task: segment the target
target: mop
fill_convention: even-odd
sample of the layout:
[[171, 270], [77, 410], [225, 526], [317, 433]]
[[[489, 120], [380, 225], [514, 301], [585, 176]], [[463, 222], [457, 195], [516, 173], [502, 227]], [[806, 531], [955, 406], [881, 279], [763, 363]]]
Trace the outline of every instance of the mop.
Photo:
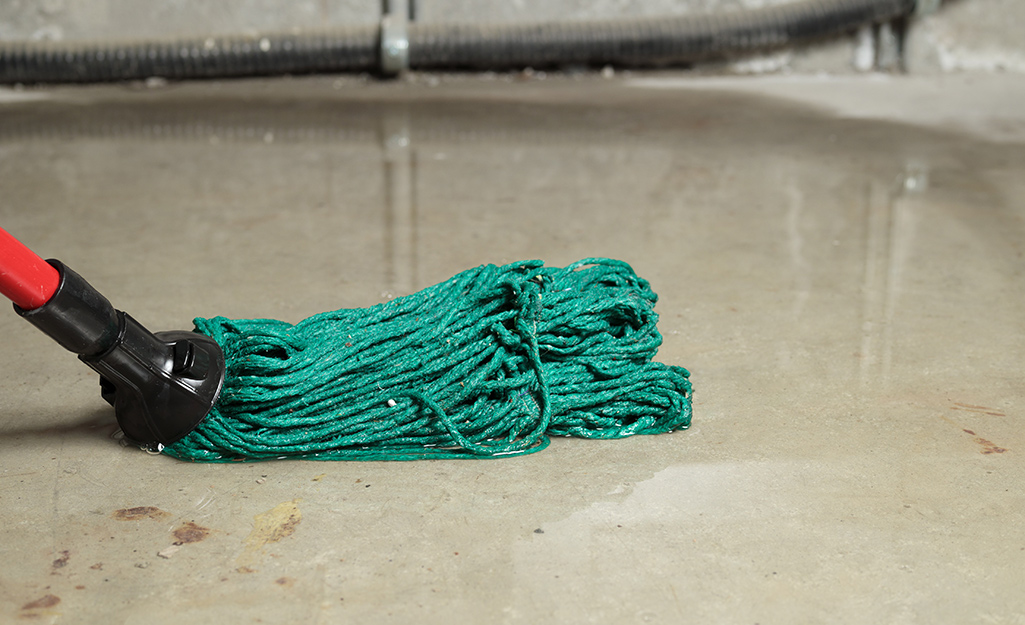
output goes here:
[[73, 270], [56, 260], [45, 261], [0, 228], [0, 292], [13, 301], [15, 311], [100, 373], [101, 396], [111, 403], [125, 439], [143, 448], [189, 461], [220, 462], [290, 458], [329, 460], [398, 460], [519, 456], [545, 449], [552, 436], [610, 439], [683, 430], [691, 424], [691, 386], [688, 370], [652, 360], [662, 341], [654, 308], [658, 295], [623, 261], [589, 258], [558, 269], [537, 261], [479, 266], [415, 293], [366, 308], [326, 312], [295, 323], [260, 319], [196, 318], [195, 330], [151, 333], [129, 315], [117, 309]]

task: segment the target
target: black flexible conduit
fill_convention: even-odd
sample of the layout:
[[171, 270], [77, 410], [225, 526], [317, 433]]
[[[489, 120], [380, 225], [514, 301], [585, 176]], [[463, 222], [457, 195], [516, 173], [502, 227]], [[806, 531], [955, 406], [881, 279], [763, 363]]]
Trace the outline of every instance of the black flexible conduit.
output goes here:
[[[414, 22], [408, 24], [409, 66], [413, 69], [504, 69], [531, 66], [594, 65], [643, 66], [681, 64], [767, 50], [848, 32], [866, 24], [886, 22], [912, 13], [917, 0], [804, 0], [796, 3], [743, 11], [679, 17], [527, 24], [421, 24]], [[381, 37], [376, 25], [313, 33], [193, 38], [164, 41], [81, 43], [77, 42], [0, 42], [0, 83], [85, 82], [135, 80], [158, 76], [168, 80], [325, 72], [360, 72], [377, 70], [381, 63]]]

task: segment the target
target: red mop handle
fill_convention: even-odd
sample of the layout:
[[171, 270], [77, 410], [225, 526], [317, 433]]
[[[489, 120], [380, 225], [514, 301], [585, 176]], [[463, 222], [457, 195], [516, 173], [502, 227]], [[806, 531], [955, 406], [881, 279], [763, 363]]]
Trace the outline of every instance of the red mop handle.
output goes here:
[[193, 430], [211, 410], [219, 396], [226, 370], [223, 351], [214, 339], [192, 332], [164, 332], [153, 334], [127, 314], [114, 308], [112, 304], [83, 278], [58, 260], [46, 262], [5, 231], [0, 228], [0, 293], [14, 301], [16, 313], [71, 352], [101, 376], [101, 396], [112, 405], [126, 439], [155, 451], [179, 440]]
[[36, 309], [49, 301], [59, 285], [60, 276], [57, 270], [0, 227], [0, 292], [24, 310]]

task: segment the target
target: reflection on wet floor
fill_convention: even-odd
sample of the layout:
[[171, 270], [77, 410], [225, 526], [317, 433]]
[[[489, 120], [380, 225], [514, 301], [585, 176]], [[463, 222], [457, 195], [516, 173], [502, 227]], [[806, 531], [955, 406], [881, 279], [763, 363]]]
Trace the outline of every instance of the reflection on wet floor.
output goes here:
[[[720, 220], [708, 228], [735, 228], [730, 215], [745, 210], [758, 219], [766, 209], [786, 211], [777, 218], [789, 243], [787, 266], [794, 272], [794, 314], [799, 317], [812, 291], [806, 240], [850, 243], [865, 235], [865, 297], [890, 283], [889, 261], [875, 256], [900, 252], [890, 230], [904, 228], [900, 197], [926, 193], [931, 167], [980, 168], [1021, 155], [1016, 146], [993, 149], [936, 133], [879, 123], [835, 121], [799, 107], [752, 102], [750, 97], [709, 93], [668, 94], [624, 93], [597, 85], [555, 103], [522, 101], [510, 91], [510, 101], [435, 97], [423, 102], [392, 92], [377, 100], [347, 100], [329, 92], [251, 96], [191, 92], [117, 97], [90, 105], [47, 102], [8, 107], [0, 126], [12, 191], [31, 196], [17, 213], [102, 205], [104, 213], [141, 232], [166, 209], [194, 216], [191, 221], [170, 214], [159, 230], [169, 233], [168, 244], [184, 249], [205, 237], [207, 254], [239, 244], [231, 235], [288, 228], [314, 245], [330, 246], [330, 233], [379, 242], [359, 270], [376, 269], [371, 281], [391, 295], [412, 291], [444, 276], [431, 265], [432, 245], [476, 238], [487, 253], [468, 254], [470, 262], [486, 262], [577, 248], [583, 255], [611, 250], [633, 257], [656, 232], [679, 231], [694, 218]], [[820, 214], [848, 218], [844, 232], [806, 232]], [[313, 249], [300, 255], [328, 264], [344, 252]], [[867, 224], [855, 224], [851, 209], [868, 211]]]
[[[0, 424], [0, 496], [21, 525], [0, 525], [0, 556], [25, 563], [22, 572], [0, 574], [0, 604], [18, 610], [43, 596], [98, 619], [99, 610], [72, 589], [102, 586], [95, 563], [136, 601], [119, 618], [143, 607], [174, 606], [178, 619], [220, 600], [228, 613], [377, 620], [386, 605], [394, 620], [567, 621], [589, 606], [607, 621], [677, 622], [682, 614], [712, 620], [788, 620], [796, 604], [810, 620], [824, 620], [836, 606], [869, 605], [864, 622], [892, 622], [907, 614], [975, 614], [972, 603], [945, 604], [952, 588], [997, 594], [1004, 609], [1020, 608], [1021, 557], [1002, 530], [1022, 526], [1020, 364], [1025, 354], [1021, 283], [1025, 221], [1025, 146], [882, 121], [840, 119], [801, 105], [736, 93], [636, 89], [592, 82], [483, 88], [471, 83], [430, 90], [391, 86], [337, 91], [326, 81], [182, 85], [163, 90], [73, 89], [0, 109], [0, 223], [41, 252], [66, 261], [124, 309], [152, 328], [187, 327], [192, 315], [297, 319], [326, 309], [367, 305], [419, 289], [476, 264], [541, 257], [558, 266], [592, 255], [627, 259], [661, 294], [662, 360], [691, 368], [696, 388], [694, 429], [677, 435], [616, 441], [561, 441], [534, 457], [488, 463], [188, 465], [131, 453], [97, 433], [95, 380], [12, 315], [0, 319], [7, 356], [0, 360], [5, 421]], [[287, 509], [294, 533], [245, 551], [262, 515]], [[148, 507], [168, 513], [166, 523], [113, 524], [111, 513]], [[209, 533], [169, 557], [157, 556], [189, 522]], [[70, 554], [56, 577], [49, 569], [65, 550]]]

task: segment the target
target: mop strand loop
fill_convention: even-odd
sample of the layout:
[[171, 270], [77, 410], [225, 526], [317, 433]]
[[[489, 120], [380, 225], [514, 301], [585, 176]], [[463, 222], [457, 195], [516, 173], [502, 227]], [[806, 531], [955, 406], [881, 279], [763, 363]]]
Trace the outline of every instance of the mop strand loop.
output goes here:
[[606, 259], [586, 259], [564, 268], [545, 267], [541, 261], [481, 266], [413, 294], [363, 309], [345, 309], [316, 315], [294, 324], [271, 320], [195, 319], [196, 330], [213, 338], [223, 348], [228, 368], [220, 399], [198, 428], [181, 440], [164, 448], [164, 453], [185, 460], [218, 462], [296, 457], [326, 460], [400, 460], [521, 455], [545, 448], [551, 435], [606, 439], [687, 429], [691, 419], [691, 387], [688, 370], [652, 361], [662, 340], [656, 327], [655, 292], [625, 262]]

